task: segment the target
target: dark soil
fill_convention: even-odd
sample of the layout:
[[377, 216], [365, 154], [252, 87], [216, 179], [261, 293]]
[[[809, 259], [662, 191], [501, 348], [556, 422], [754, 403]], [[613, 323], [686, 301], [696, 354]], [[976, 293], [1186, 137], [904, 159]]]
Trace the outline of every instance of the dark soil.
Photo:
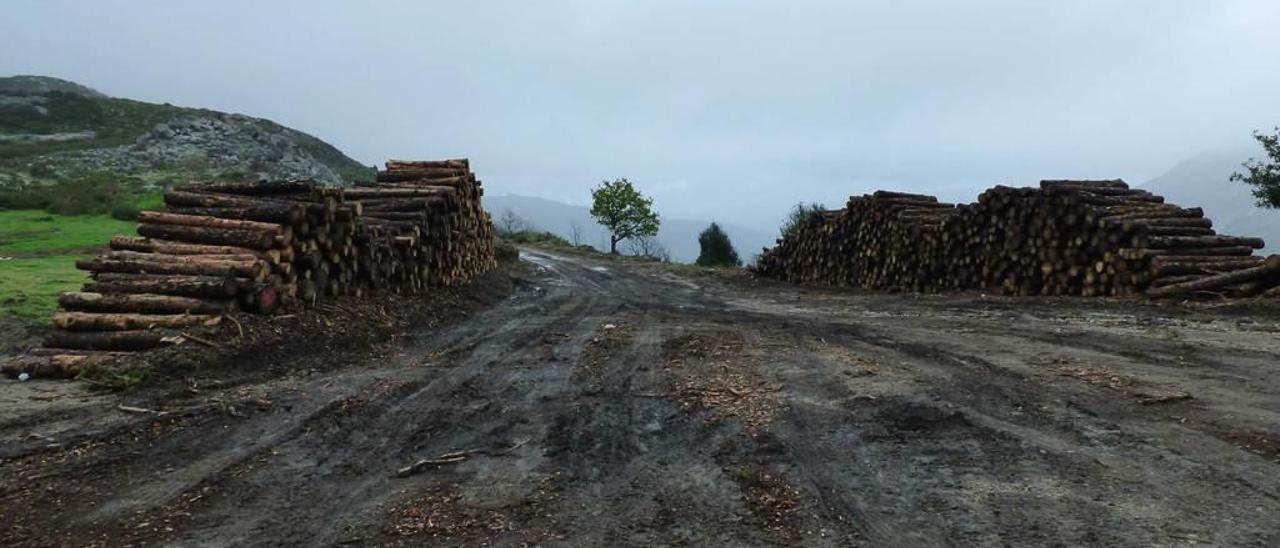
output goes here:
[[91, 392], [82, 383], [38, 382], [0, 384], [0, 537], [4, 545], [495, 546], [1273, 546], [1280, 543], [1280, 314], [1269, 306], [1190, 307], [1090, 300], [870, 294], [777, 284], [738, 274], [678, 275], [665, 267], [525, 250], [534, 270], [492, 274], [463, 289], [380, 302], [341, 302], [289, 318], [244, 318], [209, 335], [221, 346], [156, 358], [157, 374], [127, 392]]

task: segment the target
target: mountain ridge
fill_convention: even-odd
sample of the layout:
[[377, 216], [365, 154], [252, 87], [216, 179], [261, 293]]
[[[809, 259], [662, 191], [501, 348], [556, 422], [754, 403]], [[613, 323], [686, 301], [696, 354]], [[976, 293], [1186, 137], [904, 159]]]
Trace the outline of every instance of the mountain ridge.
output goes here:
[[305, 178], [333, 185], [349, 184], [356, 179], [371, 177], [374, 168], [360, 164], [321, 139], [266, 119], [240, 114], [109, 97], [81, 84], [56, 78], [24, 75], [0, 78], [0, 189], [42, 184], [96, 172], [136, 178], [153, 185], [197, 179]]

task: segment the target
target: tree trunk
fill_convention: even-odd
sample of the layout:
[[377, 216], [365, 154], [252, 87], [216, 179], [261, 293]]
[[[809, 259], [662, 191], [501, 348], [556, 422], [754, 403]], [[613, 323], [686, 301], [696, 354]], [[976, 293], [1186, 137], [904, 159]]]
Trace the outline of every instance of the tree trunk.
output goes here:
[[203, 244], [243, 247], [259, 250], [268, 250], [276, 246], [276, 236], [267, 232], [164, 224], [140, 224], [137, 229], [138, 234], [151, 238]]
[[90, 292], [68, 292], [60, 295], [59, 303], [63, 309], [70, 311], [113, 312], [164, 314], [222, 314], [232, 309], [234, 301], [214, 301], [185, 297], [157, 294], [106, 294]]
[[173, 315], [121, 313], [58, 312], [53, 315], [54, 326], [69, 331], [125, 331], [158, 328], [181, 328], [195, 326], [210, 326], [219, 323], [221, 316], [178, 314]]
[[1202, 291], [1210, 291], [1261, 278], [1274, 276], [1280, 273], [1280, 255], [1274, 255], [1267, 258], [1263, 265], [1227, 273], [1204, 277], [1191, 281], [1148, 290], [1147, 295], [1153, 297], [1166, 297]]
[[197, 261], [175, 262], [144, 260], [114, 259], [77, 260], [75, 264], [78, 269], [96, 272], [130, 273], [141, 274], [169, 274], [226, 277], [244, 277], [259, 281], [265, 278], [267, 271], [266, 263], [259, 261]]
[[143, 350], [171, 344], [176, 340], [174, 333], [157, 330], [135, 330], [133, 331], [109, 331], [85, 332], [55, 331], [48, 336], [45, 346], [51, 348], [58, 348], [88, 350], [132, 351]]
[[220, 276], [193, 276], [120, 273], [97, 273], [94, 281], [84, 284], [83, 291], [106, 294], [156, 294], [209, 299], [224, 299], [232, 297], [239, 291], [241, 284], [236, 278]]

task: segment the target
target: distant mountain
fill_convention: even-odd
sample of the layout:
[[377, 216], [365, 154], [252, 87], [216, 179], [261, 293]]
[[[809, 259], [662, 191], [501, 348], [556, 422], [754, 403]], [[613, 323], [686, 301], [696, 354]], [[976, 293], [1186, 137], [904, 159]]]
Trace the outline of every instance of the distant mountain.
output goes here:
[[320, 139], [262, 118], [109, 97], [85, 86], [54, 78], [35, 76], [0, 77], [0, 190], [52, 181], [91, 172], [106, 171], [116, 175], [136, 177], [149, 183], [195, 179], [236, 178], [310, 178], [333, 185], [371, 176], [374, 168], [362, 165]]
[[[572, 240], [572, 226], [576, 224], [582, 230], [579, 243], [593, 246], [601, 250], [608, 250], [608, 236], [606, 231], [592, 219], [588, 207], [572, 205], [542, 198], [514, 195], [500, 196], [485, 196], [484, 201], [485, 207], [499, 225], [505, 211], [509, 210], [535, 228], [551, 232]], [[711, 220], [688, 220], [663, 218], [657, 239], [671, 255], [672, 259], [681, 262], [693, 262], [699, 254], [698, 234], [710, 224]], [[728, 224], [720, 223], [744, 262], [749, 262], [766, 246], [773, 246], [776, 237], [774, 233]], [[628, 245], [625, 241], [619, 248], [624, 252], [628, 251]]]
[[1213, 220], [1215, 230], [1221, 234], [1263, 237], [1269, 252], [1280, 253], [1280, 210], [1270, 210], [1257, 207], [1248, 187], [1242, 183], [1229, 180], [1231, 173], [1242, 170], [1241, 163], [1251, 157], [1262, 156], [1261, 148], [1241, 150], [1206, 152], [1178, 164], [1167, 172], [1138, 186], [1165, 197], [1171, 202], [1187, 207], [1203, 207], [1206, 216]]

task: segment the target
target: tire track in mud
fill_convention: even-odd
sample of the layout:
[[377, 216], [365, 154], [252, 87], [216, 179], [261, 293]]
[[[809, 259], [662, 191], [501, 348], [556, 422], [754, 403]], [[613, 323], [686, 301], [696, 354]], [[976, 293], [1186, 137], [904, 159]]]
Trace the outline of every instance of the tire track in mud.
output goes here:
[[[384, 509], [403, 493], [418, 492], [437, 482], [390, 478], [396, 469], [420, 459], [454, 451], [478, 448], [495, 451], [527, 442], [540, 432], [521, 426], [530, 410], [542, 397], [525, 385], [542, 379], [523, 379], [533, 364], [543, 364], [555, 350], [549, 343], [557, 334], [579, 332], [599, 309], [596, 299], [559, 295], [506, 312], [501, 329], [493, 330], [494, 313], [488, 313], [460, 327], [441, 334], [442, 341], [425, 343], [406, 350], [404, 361], [421, 361], [420, 355], [437, 356], [425, 371], [408, 370], [404, 388], [377, 398], [353, 415], [338, 415], [333, 408], [310, 419], [320, 424], [336, 420], [325, 432], [308, 433], [269, 448], [272, 453], [291, 455], [287, 461], [229, 481], [223, 490], [238, 494], [223, 501], [209, 496], [210, 507], [201, 509], [209, 522], [233, 524], [236, 529], [250, 528], [245, 539], [286, 543], [303, 537], [324, 543], [344, 541], [351, 531], [368, 531], [367, 520], [381, 520]], [[313, 515], [273, 516], [261, 508], [293, 507], [306, 500]], [[196, 539], [227, 539], [229, 532], [216, 526], [204, 530], [198, 522], [189, 529], [199, 533]], [[213, 508], [221, 501], [221, 512]]]
[[[959, 542], [989, 545], [1011, 541], [1035, 545], [1055, 543], [1106, 544], [1155, 543], [1175, 531], [1209, 527], [1208, 523], [1188, 524], [1180, 514], [1148, 511], [1140, 499], [1148, 496], [1177, 497], [1173, 492], [1161, 493], [1171, 471], [1164, 461], [1167, 450], [1197, 452], [1186, 444], [1170, 449], [1141, 428], [1120, 428], [1120, 422], [1133, 422], [1135, 404], [1092, 394], [1047, 390], [1043, 380], [997, 366], [977, 354], [953, 351], [930, 331], [918, 335], [932, 345], [900, 339], [912, 329], [842, 325], [817, 331], [829, 341], [901, 361], [906, 389], [873, 392], [866, 398], [836, 391], [823, 394], [823, 388], [851, 384], [820, 374], [805, 387], [797, 375], [789, 387], [821, 402], [786, 422], [803, 426], [784, 435], [800, 462], [809, 463], [814, 483], [839, 486], [831, 491], [848, 510], [865, 517], [859, 521], [876, 543], [909, 542], [914, 545], [948, 545]], [[845, 444], [852, 445], [856, 468], [820, 459]], [[1210, 473], [1229, 486], [1235, 479], [1210, 467], [1178, 471], [1188, 479]], [[1220, 504], [1239, 492], [1227, 487], [1205, 495], [1205, 504]], [[1137, 493], [1112, 487], [1125, 476], [1156, 492]], [[814, 435], [810, 416], [830, 413], [826, 435]], [[1050, 510], [1061, 525], [1026, 514], [1022, 508]], [[1128, 520], [1162, 523], [1137, 529], [1120, 525]], [[1236, 536], [1239, 541], [1257, 541], [1257, 530]], [[841, 437], [846, 442], [830, 445], [814, 441]], [[1062, 504], [1042, 497], [1046, 494], [1069, 501]], [[804, 337], [796, 336], [791, 344], [804, 347]], [[837, 410], [825, 402], [847, 402]], [[1109, 533], [1128, 529], [1127, 536]], [[916, 465], [929, 469], [922, 476]], [[1265, 499], [1251, 501], [1271, 506]]]

